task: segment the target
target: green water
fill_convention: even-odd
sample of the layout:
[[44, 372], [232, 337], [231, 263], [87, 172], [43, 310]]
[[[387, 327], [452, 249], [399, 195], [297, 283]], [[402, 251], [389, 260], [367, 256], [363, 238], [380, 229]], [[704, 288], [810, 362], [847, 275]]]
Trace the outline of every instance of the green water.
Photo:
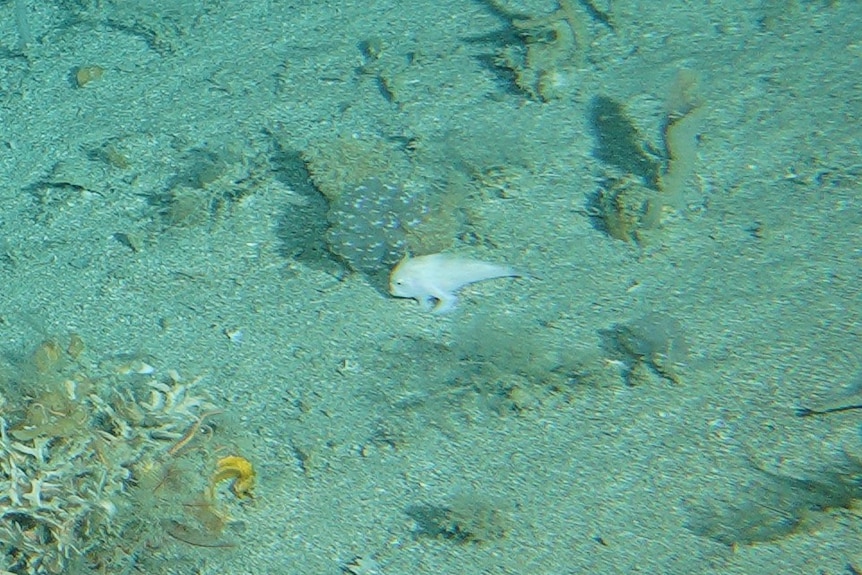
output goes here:
[[[10, 0], [0, 5], [0, 348], [0, 415], [8, 432], [0, 452], [0, 567], [15, 573], [481, 574], [639, 573], [686, 574], [852, 573], [862, 571], [861, 519], [852, 509], [862, 494], [862, 413], [853, 409], [799, 418], [797, 408], [824, 410], [862, 403], [860, 256], [862, 9], [858, 1], [755, 0], [718, 3], [566, 0], [295, 2], [279, 1]], [[511, 266], [524, 276], [476, 282], [459, 289], [456, 309], [441, 315], [388, 293], [389, 268], [402, 256], [438, 252]], [[250, 461], [256, 475], [250, 494], [238, 468], [234, 456]], [[60, 526], [72, 508], [80, 519]]]

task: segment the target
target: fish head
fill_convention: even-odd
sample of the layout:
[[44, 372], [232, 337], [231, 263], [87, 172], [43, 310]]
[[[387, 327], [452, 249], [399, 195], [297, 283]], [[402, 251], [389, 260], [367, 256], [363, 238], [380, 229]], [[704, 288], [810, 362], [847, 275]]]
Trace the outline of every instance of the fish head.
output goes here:
[[389, 280], [389, 290], [390, 294], [396, 297], [413, 298], [420, 294], [421, 290], [420, 286], [416, 285], [416, 279], [413, 270], [413, 266], [409, 257], [405, 256], [391, 271]]

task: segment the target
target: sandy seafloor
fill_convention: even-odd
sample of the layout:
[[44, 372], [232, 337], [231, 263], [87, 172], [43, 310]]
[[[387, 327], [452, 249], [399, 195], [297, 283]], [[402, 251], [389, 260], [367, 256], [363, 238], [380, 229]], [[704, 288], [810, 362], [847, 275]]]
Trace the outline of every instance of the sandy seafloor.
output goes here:
[[[159, 369], [206, 376], [200, 383], [239, 425], [259, 474], [255, 500], [244, 507], [230, 552], [175, 546], [160, 573], [574, 574], [601, 573], [840, 574], [862, 569], [862, 518], [846, 509], [828, 511], [787, 537], [734, 547], [696, 533], [697, 510], [738, 504], [768, 477], [816, 478], [862, 448], [858, 410], [814, 419], [795, 417], [795, 406], [860, 400], [862, 302], [860, 298], [862, 5], [857, 1], [593, 2], [612, 17], [613, 27], [592, 19], [586, 58], [553, 102], [531, 100], [487, 62], [513, 34], [500, 13], [481, 1], [175, 1], [71, 2], [27, 2], [32, 41], [21, 56], [11, 1], [0, 6], [0, 256], [0, 353], [15, 358], [49, 337], [81, 333], [92, 357], [145, 353]], [[389, 298], [361, 274], [351, 274], [324, 253], [297, 249], [313, 187], [277, 171], [275, 142], [297, 153], [339, 136], [414, 140], [482, 167], [506, 166], [505, 194], [489, 191], [471, 205], [472, 242], [457, 242], [451, 251], [517, 266], [535, 277], [482, 283], [465, 290], [455, 314], [427, 315], [414, 301]], [[662, 103], [679, 68], [698, 72], [704, 109], [695, 173], [687, 184], [686, 205], [646, 247], [613, 239], [598, 229], [587, 208], [607, 169], [596, 157], [588, 107], [598, 94], [617, 99], [649, 141], [661, 142]], [[166, 226], [154, 202], [185, 170], [195, 150], [213, 150], [229, 159], [228, 180], [261, 157], [269, 168], [245, 197], [194, 225]], [[602, 355], [602, 332], [653, 313], [675, 318], [690, 350], [676, 385], [653, 373], [639, 386], [627, 386], [613, 358]], [[466, 497], [492, 503], [507, 517], [505, 536], [474, 544], [424, 536], [407, 511], [425, 505], [445, 507]], [[373, 76], [360, 74], [362, 40], [381, 38], [387, 65], [403, 73], [396, 102], [388, 100]], [[599, 373], [590, 383], [556, 373], [558, 390], [528, 379], [523, 372], [583, 363]], [[542, 15], [557, 8], [552, 0], [500, 0], [514, 12]], [[125, 151], [129, 166], [111, 166], [93, 156], [108, 142]], [[73, 69], [98, 64], [106, 74], [82, 88], [73, 85]], [[52, 178], [74, 184], [39, 193]], [[518, 387], [516, 400], [487, 392]], [[137, 252], [116, 234], [133, 234]], [[426, 166], [429, 179], [447, 167]]]

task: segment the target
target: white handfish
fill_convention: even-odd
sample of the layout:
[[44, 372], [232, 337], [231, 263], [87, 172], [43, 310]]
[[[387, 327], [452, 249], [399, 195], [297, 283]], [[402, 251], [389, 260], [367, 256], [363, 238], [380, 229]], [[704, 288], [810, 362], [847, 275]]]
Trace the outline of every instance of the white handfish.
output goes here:
[[486, 280], [504, 277], [521, 277], [522, 275], [509, 266], [461, 257], [449, 254], [438, 253], [411, 258], [406, 256], [391, 271], [389, 288], [392, 296], [416, 299], [426, 309], [438, 315], [452, 310], [457, 301], [456, 292], [465, 285]]

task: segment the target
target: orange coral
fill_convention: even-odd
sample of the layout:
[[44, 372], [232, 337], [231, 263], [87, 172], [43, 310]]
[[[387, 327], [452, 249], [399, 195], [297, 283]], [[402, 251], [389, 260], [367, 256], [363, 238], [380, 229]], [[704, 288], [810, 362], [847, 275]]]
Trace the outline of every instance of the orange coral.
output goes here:
[[247, 496], [252, 496], [252, 490], [254, 486], [256, 474], [252, 464], [246, 458], [239, 456], [227, 456], [218, 460], [216, 464], [216, 469], [211, 479], [211, 490], [214, 492], [218, 483], [228, 480], [232, 480], [231, 491], [239, 498], [243, 498]]

